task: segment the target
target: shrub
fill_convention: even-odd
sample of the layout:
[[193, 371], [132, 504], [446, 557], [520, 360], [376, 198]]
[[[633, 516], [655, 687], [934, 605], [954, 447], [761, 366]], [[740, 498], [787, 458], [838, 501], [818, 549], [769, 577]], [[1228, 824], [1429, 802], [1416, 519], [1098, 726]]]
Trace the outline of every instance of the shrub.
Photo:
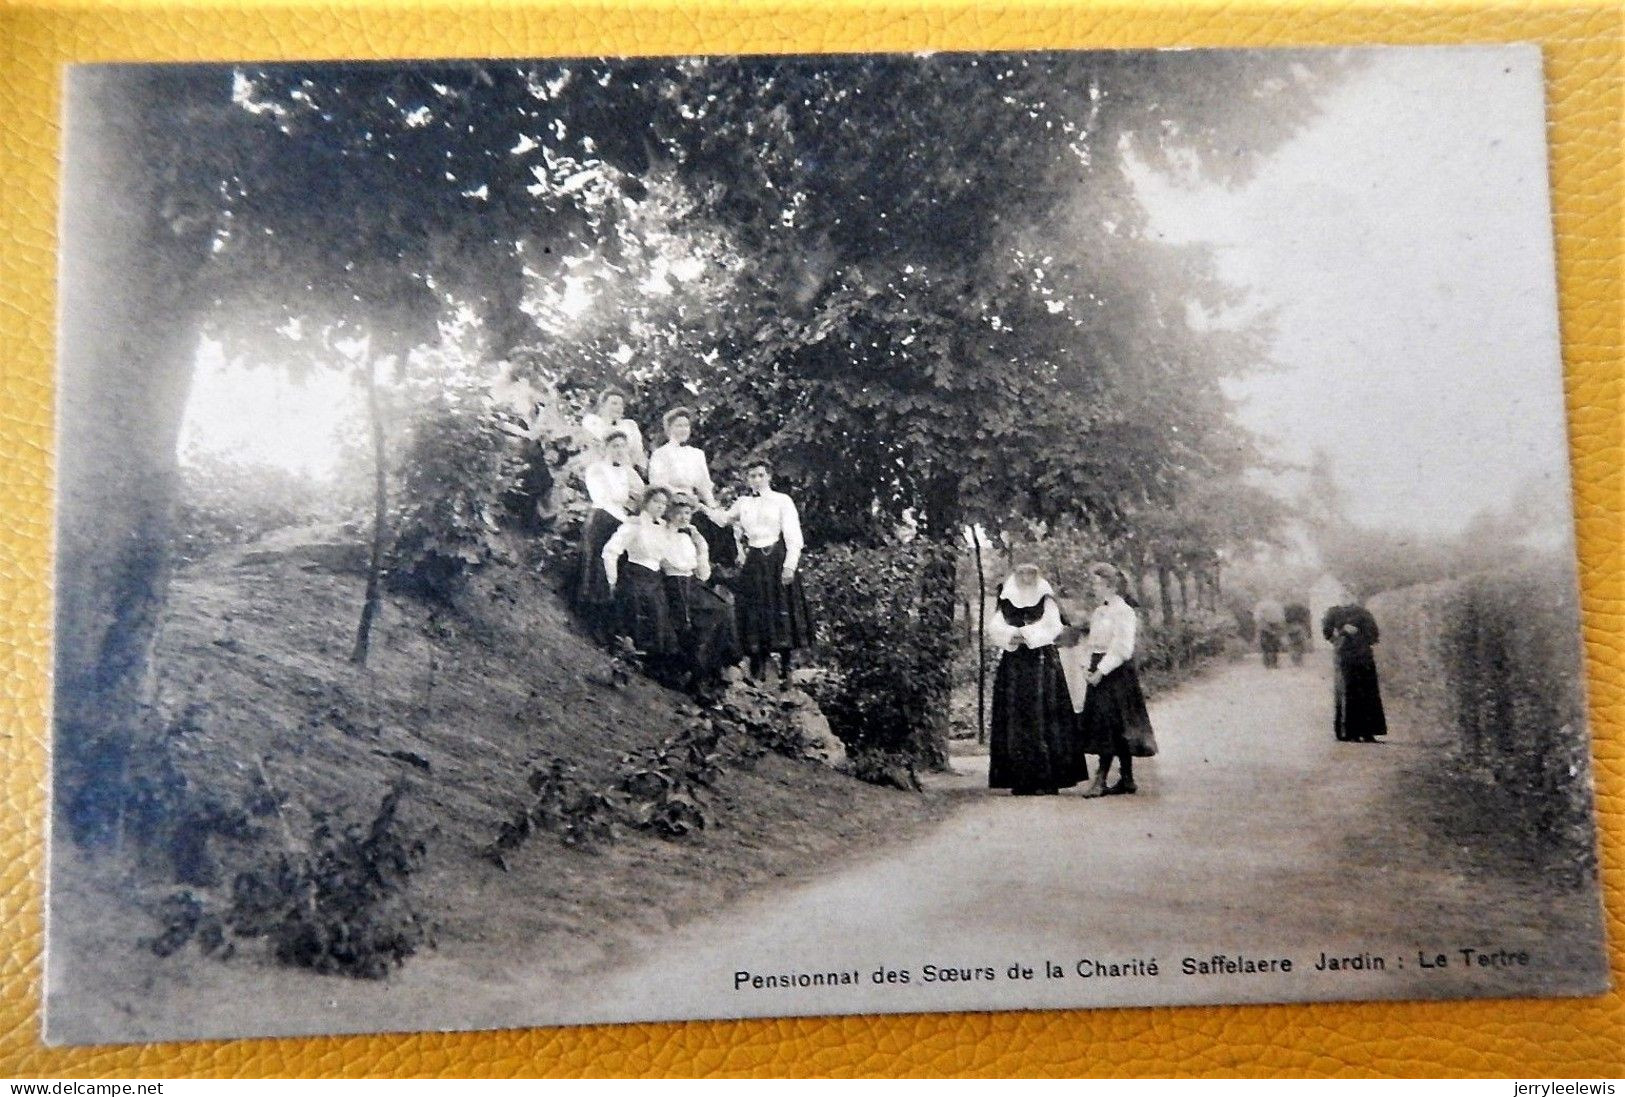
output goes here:
[[375, 815], [365, 827], [347, 823], [337, 817], [317, 812], [307, 849], [283, 851], [267, 868], [240, 873], [234, 881], [231, 907], [224, 919], [239, 936], [269, 935], [276, 958], [286, 964], [363, 978], [382, 978], [429, 940], [429, 929], [407, 897], [408, 882], [426, 855], [426, 844], [398, 817], [405, 786], [396, 785], [385, 794]]
[[943, 687], [949, 682], [956, 637], [951, 621], [921, 610], [927, 594], [927, 579], [948, 549], [919, 540], [910, 543], [869, 547], [846, 544], [825, 546], [805, 565], [822, 655], [836, 670], [814, 694], [833, 730], [854, 757], [875, 754], [929, 762], [937, 756], [946, 718], [947, 700]]
[[1177, 618], [1170, 627], [1155, 619], [1148, 620], [1143, 612], [1136, 642], [1135, 662], [1149, 690], [1165, 688], [1186, 677], [1203, 662], [1223, 654], [1238, 628], [1230, 613], [1201, 611]]
[[469, 576], [500, 553], [501, 498], [514, 482], [518, 471], [511, 457], [507, 436], [475, 388], [450, 386], [435, 391], [411, 425], [402, 455], [391, 524], [395, 539], [389, 567], [391, 587], [444, 601], [458, 594]]
[[1533, 835], [1589, 874], [1595, 867], [1589, 751], [1578, 640], [1578, 605], [1573, 573], [1565, 562], [1551, 562], [1393, 591], [1372, 599], [1369, 606], [1383, 634], [1377, 652], [1385, 695], [1403, 699], [1450, 736], [1456, 760], [1470, 773], [1507, 791], [1519, 806]]
[[[299, 849], [291, 845], [235, 876], [225, 905], [213, 905], [188, 890], [171, 894], [156, 911], [163, 929], [147, 945], [159, 956], [170, 956], [195, 938], [204, 954], [228, 960], [236, 951], [226, 932], [240, 938], [268, 937], [274, 955], [281, 963], [360, 978], [382, 978], [429, 940], [429, 928], [408, 899], [408, 882], [426, 855], [426, 843], [398, 817], [405, 787], [397, 784], [387, 792], [372, 820], [365, 827], [347, 823], [335, 815], [316, 812], [309, 840]], [[282, 798], [264, 778], [249, 801], [252, 813], [281, 815]]]

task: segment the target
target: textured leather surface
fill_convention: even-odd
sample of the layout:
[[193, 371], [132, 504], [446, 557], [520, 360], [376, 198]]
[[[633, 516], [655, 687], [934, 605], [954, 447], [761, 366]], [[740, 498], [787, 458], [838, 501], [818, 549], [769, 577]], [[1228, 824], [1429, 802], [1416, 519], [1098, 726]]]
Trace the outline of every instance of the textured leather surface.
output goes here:
[[[1087, 5], [1080, 0], [739, 3], [717, 0], [654, 3], [596, 0], [523, 8], [497, 3], [261, 3], [255, 0], [55, 6], [0, 1], [0, 606], [4, 621], [0, 713], [0, 1076], [528, 1075], [555, 1074], [747, 1075], [970, 1074], [1621, 1076], [1625, 1067], [1625, 781], [1625, 574], [1622, 565], [1621, 9], [1615, 4], [1393, 4], [1116, 2]], [[707, 1023], [99, 1049], [47, 1049], [39, 1043], [48, 658], [54, 232], [59, 65], [74, 61], [1007, 48], [1466, 42], [1540, 41], [1547, 61], [1567, 391], [1571, 421], [1606, 897], [1615, 992], [1595, 1000], [1133, 1010]]]

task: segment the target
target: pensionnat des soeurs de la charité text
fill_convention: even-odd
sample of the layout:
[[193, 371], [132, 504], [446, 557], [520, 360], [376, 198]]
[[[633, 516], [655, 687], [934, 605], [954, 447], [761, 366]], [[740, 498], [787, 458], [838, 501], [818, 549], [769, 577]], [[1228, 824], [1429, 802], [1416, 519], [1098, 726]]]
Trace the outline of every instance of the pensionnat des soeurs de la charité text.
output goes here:
[[881, 966], [866, 973], [854, 967], [815, 972], [756, 972], [737, 969], [732, 976], [733, 990], [741, 991], [863, 985], [900, 985], [1105, 978], [1158, 978], [1169, 972], [1183, 976], [1216, 977], [1315, 972], [1379, 972], [1413, 967], [1423, 970], [1472, 968], [1503, 969], [1532, 966], [1536, 959], [1526, 950], [1485, 947], [1419, 948], [1411, 955], [1382, 956], [1365, 951], [1342, 955], [1320, 950], [1309, 964], [1295, 957], [1216, 953], [1208, 956], [1180, 956], [1174, 966], [1155, 956], [1121, 958], [1109, 961], [1091, 957], [1079, 958], [1069, 966], [1048, 959], [1033, 964], [1018, 961], [1002, 968], [991, 965], [922, 964], [918, 968]]

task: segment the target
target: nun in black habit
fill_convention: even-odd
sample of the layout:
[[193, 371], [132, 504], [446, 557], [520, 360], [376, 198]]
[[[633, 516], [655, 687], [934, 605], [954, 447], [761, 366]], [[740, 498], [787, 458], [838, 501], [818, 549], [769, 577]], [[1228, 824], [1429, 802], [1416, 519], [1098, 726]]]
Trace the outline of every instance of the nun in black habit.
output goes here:
[[1373, 648], [1378, 643], [1380, 635], [1377, 624], [1369, 611], [1357, 604], [1347, 604], [1330, 608], [1323, 617], [1322, 634], [1335, 648], [1335, 696], [1334, 734], [1338, 741], [1371, 742], [1386, 734], [1385, 715], [1381, 699]]
[[1086, 762], [1076, 740], [1073, 707], [1055, 642], [1064, 627], [1054, 593], [1034, 564], [1021, 564], [1002, 586], [987, 631], [990, 642], [1002, 652], [994, 683], [990, 745], [989, 787], [1010, 789], [1014, 795], [1047, 795], [1087, 778]]

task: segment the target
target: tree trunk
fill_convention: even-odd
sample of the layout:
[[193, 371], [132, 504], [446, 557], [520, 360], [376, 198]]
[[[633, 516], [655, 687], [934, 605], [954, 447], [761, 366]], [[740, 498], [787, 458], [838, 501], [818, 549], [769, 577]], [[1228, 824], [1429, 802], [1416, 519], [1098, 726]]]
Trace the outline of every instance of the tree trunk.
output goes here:
[[[75, 70], [66, 84], [61, 257], [57, 459], [57, 541], [54, 728], [59, 802], [78, 841], [105, 841], [117, 834], [131, 744], [151, 701], [152, 659], [171, 574], [173, 508], [177, 478], [176, 449], [198, 346], [203, 299], [198, 275], [207, 257], [212, 222], [187, 215], [186, 196], [165, 151], [189, 103], [183, 97], [211, 90], [205, 82], [184, 83], [163, 71], [109, 67]], [[229, 107], [228, 76], [217, 90]]]
[[947, 732], [952, 683], [953, 607], [957, 597], [957, 539], [962, 533], [959, 512], [957, 482], [941, 477], [929, 489], [924, 533], [934, 548], [921, 587], [920, 624], [927, 638], [946, 641], [927, 645], [933, 652], [921, 668], [927, 712], [921, 714], [920, 730], [913, 745], [916, 763], [934, 771], [948, 768]]
[[1171, 590], [1171, 569], [1164, 565], [1159, 565], [1157, 571], [1161, 608], [1164, 627], [1171, 627], [1175, 619], [1175, 613]]
[[387, 542], [387, 514], [386, 441], [377, 383], [377, 358], [370, 356], [365, 377], [369, 423], [374, 461], [374, 523], [364, 601], [350, 661], [357, 666], [366, 666], [370, 643], [370, 631], [380, 605], [383, 567]]
[[977, 743], [984, 746], [987, 742], [986, 719], [986, 681], [985, 674], [986, 630], [986, 604], [985, 573], [982, 555], [980, 531], [973, 526], [972, 533], [978, 582], [977, 648]]
[[1181, 617], [1189, 615], [1189, 609], [1188, 579], [1186, 570], [1180, 570], [1177, 574], [1178, 579], [1179, 609]]

